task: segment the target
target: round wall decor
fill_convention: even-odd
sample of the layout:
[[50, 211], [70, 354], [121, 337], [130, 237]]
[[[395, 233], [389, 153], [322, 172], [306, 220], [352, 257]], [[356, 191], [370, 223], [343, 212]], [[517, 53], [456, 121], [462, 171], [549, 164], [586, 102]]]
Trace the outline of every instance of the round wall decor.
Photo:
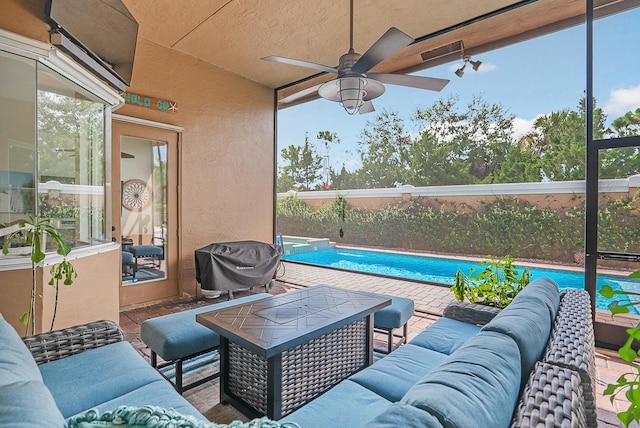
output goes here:
[[125, 182], [122, 188], [122, 203], [123, 207], [131, 211], [140, 211], [147, 207], [151, 200], [151, 193], [147, 184], [145, 181], [137, 179], [133, 179]]

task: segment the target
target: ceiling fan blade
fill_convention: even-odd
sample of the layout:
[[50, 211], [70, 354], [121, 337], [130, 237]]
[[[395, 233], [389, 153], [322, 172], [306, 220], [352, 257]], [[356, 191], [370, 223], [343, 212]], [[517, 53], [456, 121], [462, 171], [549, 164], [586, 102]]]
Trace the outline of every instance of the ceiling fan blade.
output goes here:
[[414, 42], [414, 39], [409, 36], [395, 27], [392, 27], [378, 39], [360, 58], [354, 65], [351, 70], [357, 74], [365, 73], [379, 63], [399, 50]]
[[410, 75], [387, 73], [368, 73], [367, 77], [377, 80], [383, 83], [404, 86], [436, 91], [441, 91], [451, 80], [430, 77], [426, 77]]
[[359, 114], [364, 114], [369, 113], [375, 111], [374, 105], [373, 105], [372, 101], [365, 101], [363, 105], [361, 106], [359, 110]]
[[299, 60], [276, 56], [269, 56], [261, 58], [263, 60], [293, 65], [314, 69], [330, 73], [338, 74], [338, 69], [310, 62]]
[[286, 104], [297, 100], [304, 97], [317, 91], [318, 89], [322, 84], [319, 84], [314, 86], [300, 91], [286, 97], [278, 101], [282, 103]]

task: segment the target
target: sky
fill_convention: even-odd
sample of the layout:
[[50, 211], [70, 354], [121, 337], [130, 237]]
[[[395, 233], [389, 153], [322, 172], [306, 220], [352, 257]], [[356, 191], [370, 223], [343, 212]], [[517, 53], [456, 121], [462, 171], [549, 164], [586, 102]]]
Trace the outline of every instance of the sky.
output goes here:
[[[538, 116], [565, 109], [575, 109], [584, 93], [586, 85], [585, 65], [586, 61], [586, 26], [581, 25], [542, 37], [471, 57], [484, 63], [476, 73], [467, 65], [463, 77], [459, 78], [453, 72], [463, 64], [461, 60], [416, 73], [418, 75], [450, 79], [450, 83], [440, 92], [436, 92], [388, 85], [384, 94], [373, 101], [376, 113], [349, 116], [339, 104], [321, 99], [281, 110], [278, 114], [278, 151], [290, 145], [303, 146], [306, 132], [322, 156], [326, 155], [324, 145], [316, 139], [317, 132], [326, 130], [337, 133], [341, 142], [330, 149], [329, 157], [332, 168], [338, 172], [344, 164], [350, 172], [361, 166], [357, 149], [357, 142], [363, 129], [383, 110], [397, 111], [404, 120], [408, 132], [417, 132], [409, 118], [419, 108], [426, 108], [437, 100], [455, 96], [459, 98], [458, 107], [465, 106], [475, 96], [480, 96], [488, 102], [501, 104], [509, 114], [515, 115], [514, 127], [516, 136], [525, 134]], [[602, 107], [610, 122], [625, 113], [640, 107], [640, 51], [637, 44], [640, 39], [640, 7], [631, 11], [594, 22], [594, 93], [598, 107]], [[311, 51], [309, 57], [300, 59], [315, 62]]]

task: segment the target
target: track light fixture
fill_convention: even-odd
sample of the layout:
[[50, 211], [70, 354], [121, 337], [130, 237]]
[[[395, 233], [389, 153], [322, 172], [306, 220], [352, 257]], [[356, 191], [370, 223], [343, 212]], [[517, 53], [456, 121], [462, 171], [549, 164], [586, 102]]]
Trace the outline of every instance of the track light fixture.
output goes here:
[[469, 55], [465, 55], [464, 46], [463, 42], [461, 40], [461, 56], [463, 61], [463, 65], [454, 72], [458, 77], [462, 77], [464, 75], [464, 71], [467, 64], [471, 64], [473, 70], [477, 72], [482, 64], [480, 60], [473, 61]]
[[482, 62], [478, 60], [476, 61], [469, 60], [470, 65], [471, 64], [474, 71], [478, 71], [478, 70], [482, 64]]

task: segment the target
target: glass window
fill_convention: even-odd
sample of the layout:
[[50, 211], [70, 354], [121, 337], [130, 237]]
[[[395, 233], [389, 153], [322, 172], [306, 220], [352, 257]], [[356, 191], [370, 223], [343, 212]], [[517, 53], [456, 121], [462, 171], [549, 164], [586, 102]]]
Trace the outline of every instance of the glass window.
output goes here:
[[90, 244], [105, 239], [105, 173], [105, 139], [104, 135], [105, 121], [105, 104], [100, 100], [44, 66], [38, 64], [38, 176], [39, 180], [38, 193], [38, 216], [53, 218], [53, 223], [61, 232], [66, 242], [73, 246]]
[[[105, 114], [108, 104], [47, 67], [33, 60], [0, 51], [0, 154], [0, 239], [10, 232], [9, 228], [2, 234], [2, 229], [15, 225], [29, 215], [52, 219], [52, 225], [57, 228], [66, 243], [72, 247], [84, 246], [105, 241]], [[21, 243], [15, 242], [11, 245], [19, 247]], [[13, 254], [22, 254], [18, 249]]]
[[34, 120], [36, 108], [36, 67], [34, 61], [11, 54], [0, 52], [0, 227], [12, 225], [29, 214], [35, 214], [35, 170], [36, 160], [35, 153], [36, 125]]

